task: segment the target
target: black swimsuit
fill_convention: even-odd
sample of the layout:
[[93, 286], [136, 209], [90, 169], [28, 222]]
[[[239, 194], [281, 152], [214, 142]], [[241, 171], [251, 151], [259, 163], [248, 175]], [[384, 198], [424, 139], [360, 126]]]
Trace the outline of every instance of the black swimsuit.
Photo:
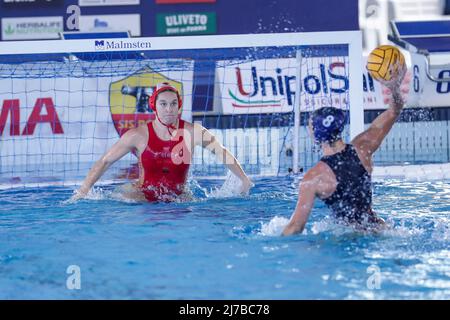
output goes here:
[[335, 216], [348, 222], [375, 222], [377, 219], [371, 208], [372, 200], [372, 190], [371, 177], [362, 164], [354, 147], [350, 144], [346, 144], [345, 149], [337, 154], [322, 157], [321, 161], [327, 164], [332, 170], [336, 176], [337, 184], [336, 191], [329, 197], [323, 200], [326, 205], [330, 208]]

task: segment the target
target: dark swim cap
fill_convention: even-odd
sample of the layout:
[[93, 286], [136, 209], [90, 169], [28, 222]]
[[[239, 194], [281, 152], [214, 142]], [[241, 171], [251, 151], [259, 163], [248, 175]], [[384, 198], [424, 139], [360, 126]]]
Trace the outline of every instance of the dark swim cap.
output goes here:
[[312, 115], [312, 124], [314, 135], [315, 140], [320, 143], [325, 142], [331, 143], [336, 141], [340, 139], [343, 131], [346, 120], [346, 114], [343, 110], [333, 107], [324, 107], [315, 111]]

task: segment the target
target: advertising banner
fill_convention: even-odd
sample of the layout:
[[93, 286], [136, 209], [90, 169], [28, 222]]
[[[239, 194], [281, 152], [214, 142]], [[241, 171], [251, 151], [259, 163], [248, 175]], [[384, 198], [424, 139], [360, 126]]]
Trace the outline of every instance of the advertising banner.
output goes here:
[[3, 18], [1, 23], [2, 25], [2, 40], [35, 40], [39, 39], [43, 40], [48, 39], [59, 39], [59, 33], [63, 31], [63, 16], [54, 16], [52, 17], [34, 17], [12, 18]]
[[[219, 110], [226, 114], [239, 114], [285, 112], [292, 112], [295, 103], [298, 73], [302, 74], [301, 84], [300, 111], [309, 111], [326, 106], [333, 106], [347, 109], [349, 88], [348, 69], [348, 59], [342, 57], [310, 57], [303, 63], [300, 71], [296, 59], [268, 59], [239, 63], [221, 61], [217, 64], [225, 66], [216, 68], [216, 85], [221, 91], [221, 95]], [[406, 107], [448, 107], [450, 103], [450, 82], [434, 82], [427, 78], [425, 71], [425, 61], [423, 55], [416, 55], [412, 54], [412, 65], [409, 69], [411, 76], [410, 88], [406, 103]], [[363, 91], [363, 104], [365, 110], [380, 110], [388, 108], [383, 101], [381, 84], [373, 79], [365, 68], [368, 57], [364, 57], [361, 75]], [[438, 78], [450, 78], [450, 68], [440, 67], [431, 70], [432, 75]]]
[[78, 3], [81, 6], [110, 6], [129, 5], [138, 5], [140, 4], [140, 0], [79, 0]]
[[161, 14], [157, 14], [157, 35], [161, 36], [174, 35], [190, 35], [211, 34], [215, 34], [217, 30], [216, 21], [216, 14], [213, 12], [207, 12], [203, 13], [197, 13]]
[[84, 15], [80, 16], [79, 25], [79, 30], [83, 32], [102, 32], [125, 31], [130, 31], [131, 36], [135, 36], [136, 37], [141, 36], [141, 23], [139, 14], [118, 14], [116, 15]]
[[[426, 59], [424, 55], [411, 53], [411, 61], [412, 65], [410, 71], [412, 75], [411, 88], [410, 92], [415, 96], [415, 105], [427, 107], [450, 107], [450, 82], [436, 82], [429, 79], [426, 74]], [[448, 63], [448, 56], [443, 54], [441, 63], [433, 63], [434, 66], [429, 71], [431, 75], [437, 79], [450, 78], [450, 66]]]
[[[288, 59], [267, 59], [241, 63], [220, 62], [226, 67], [219, 67], [216, 74], [221, 93], [221, 103], [222, 109], [225, 114], [292, 112], [293, 106], [298, 104], [295, 99], [299, 70], [296, 58]], [[313, 110], [323, 105], [329, 105], [346, 109], [348, 102], [349, 79], [346, 73], [348, 63], [347, 58], [338, 57], [308, 58], [308, 62], [303, 64], [300, 72], [301, 76], [302, 93], [300, 97], [300, 105], [301, 111], [308, 111]]]
[[156, 3], [159, 4], [179, 4], [196, 3], [214, 3], [217, 1], [215, 0], [156, 0]]
[[55, 7], [63, 5], [64, 1], [62, 0], [0, 0], [0, 7], [11, 8], [13, 9], [18, 8], [23, 8], [44, 7], [42, 6], [49, 7]]

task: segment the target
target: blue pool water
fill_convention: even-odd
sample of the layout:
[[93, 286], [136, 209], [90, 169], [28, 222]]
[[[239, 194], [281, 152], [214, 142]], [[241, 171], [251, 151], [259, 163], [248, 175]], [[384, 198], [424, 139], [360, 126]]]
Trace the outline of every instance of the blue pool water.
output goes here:
[[[183, 203], [146, 204], [127, 202], [121, 199], [112, 186], [97, 190], [91, 199], [72, 203], [63, 202], [72, 195], [73, 188], [52, 187], [35, 189], [16, 189], [0, 191], [0, 299], [305, 299], [450, 299], [450, 181], [413, 183], [389, 180], [374, 186], [374, 209], [393, 226], [380, 234], [362, 234], [335, 224], [327, 217], [328, 211], [318, 200], [304, 234], [285, 238], [278, 236], [293, 211], [296, 202], [298, 181], [293, 178], [258, 179], [249, 196], [241, 197], [228, 194], [227, 189], [213, 191], [221, 183], [217, 181], [190, 181], [196, 199]], [[69, 290], [65, 284], [69, 276], [66, 269], [73, 264], [79, 267], [81, 290]]]

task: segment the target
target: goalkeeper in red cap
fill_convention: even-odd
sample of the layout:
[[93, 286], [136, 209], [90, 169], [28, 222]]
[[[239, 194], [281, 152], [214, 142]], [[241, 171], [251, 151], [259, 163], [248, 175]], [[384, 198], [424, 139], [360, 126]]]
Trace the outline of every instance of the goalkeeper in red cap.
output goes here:
[[155, 114], [155, 119], [142, 126], [128, 130], [92, 167], [82, 185], [72, 198], [74, 200], [84, 197], [95, 183], [112, 164], [130, 152], [135, 153], [139, 160], [139, 181], [133, 185], [133, 190], [128, 194], [134, 198], [141, 198], [150, 201], [171, 201], [175, 199], [186, 191], [186, 183], [193, 152], [195, 146], [201, 146], [213, 152], [241, 181], [240, 193], [247, 193], [253, 184], [244, 172], [236, 158], [206, 129], [198, 124], [193, 124], [180, 119], [182, 102], [179, 92], [176, 88], [167, 83], [162, 83], [157, 85], [149, 100], [149, 105]]

